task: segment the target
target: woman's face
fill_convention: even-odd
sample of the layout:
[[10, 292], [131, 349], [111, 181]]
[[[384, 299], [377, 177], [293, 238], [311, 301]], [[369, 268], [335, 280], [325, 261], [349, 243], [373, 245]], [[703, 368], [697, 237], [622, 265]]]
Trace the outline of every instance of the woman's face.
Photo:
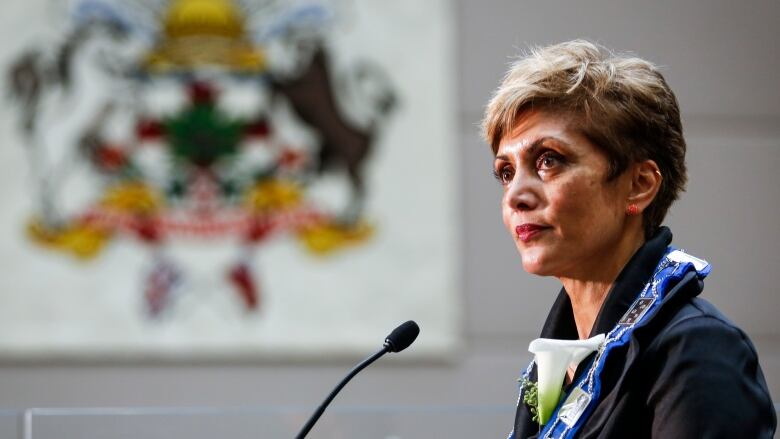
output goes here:
[[533, 274], [583, 279], [597, 274], [595, 270], [599, 263], [607, 260], [623, 237], [626, 225], [626, 209], [630, 187], [630, 178], [626, 173], [608, 182], [608, 157], [584, 136], [572, 128], [568, 118], [547, 112], [531, 110], [522, 114], [515, 129], [502, 139], [495, 158], [494, 171], [503, 188], [502, 209], [503, 220], [521, 255], [524, 269]]

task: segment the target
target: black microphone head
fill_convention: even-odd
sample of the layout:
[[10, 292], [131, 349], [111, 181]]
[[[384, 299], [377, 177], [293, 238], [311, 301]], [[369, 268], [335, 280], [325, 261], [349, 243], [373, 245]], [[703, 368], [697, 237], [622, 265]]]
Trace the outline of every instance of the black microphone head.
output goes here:
[[390, 352], [399, 352], [410, 346], [416, 339], [419, 334], [420, 330], [419, 326], [415, 322], [410, 320], [402, 324], [396, 328], [386, 337], [384, 346], [387, 347]]

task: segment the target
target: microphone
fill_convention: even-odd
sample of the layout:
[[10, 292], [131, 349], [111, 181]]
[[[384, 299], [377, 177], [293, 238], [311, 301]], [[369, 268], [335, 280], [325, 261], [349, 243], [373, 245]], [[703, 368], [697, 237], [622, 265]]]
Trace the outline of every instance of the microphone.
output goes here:
[[296, 437], [296, 439], [304, 439], [309, 432], [324, 412], [326, 408], [345, 385], [356, 375], [366, 367], [371, 364], [385, 354], [389, 352], [397, 353], [402, 351], [411, 345], [416, 339], [420, 331], [419, 327], [415, 322], [410, 320], [400, 325], [391, 332], [385, 339], [384, 345], [381, 350], [364, 360], [350, 371], [347, 375], [333, 390], [312, 415]]
[[420, 331], [419, 327], [415, 322], [410, 320], [400, 325], [396, 328], [386, 337], [384, 345], [388, 350], [390, 352], [396, 353], [402, 351], [411, 345], [416, 339]]

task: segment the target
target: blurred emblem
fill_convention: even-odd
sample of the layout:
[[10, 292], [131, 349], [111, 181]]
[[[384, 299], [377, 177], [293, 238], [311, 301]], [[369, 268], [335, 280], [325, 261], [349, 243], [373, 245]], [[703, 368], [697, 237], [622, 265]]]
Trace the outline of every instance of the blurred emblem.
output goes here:
[[[386, 72], [365, 61], [337, 67], [327, 34], [337, 23], [335, 9], [325, 4], [268, 1], [192, 0], [117, 2], [81, 0], [72, 10], [72, 25], [58, 42], [21, 52], [8, 70], [7, 85], [18, 109], [19, 126], [35, 177], [34, 208], [26, 230], [34, 243], [84, 259], [94, 258], [119, 236], [140, 241], [149, 251], [152, 266], [145, 275], [143, 296], [147, 316], [158, 319], [175, 304], [176, 291], [187, 273], [164, 248], [186, 239], [236, 241], [235, 261], [224, 277], [247, 312], [262, 308], [260, 282], [251, 266], [252, 251], [273, 237], [284, 235], [295, 239], [311, 254], [325, 256], [341, 248], [366, 242], [375, 231], [364, 209], [367, 194], [365, 166], [397, 101]], [[326, 173], [344, 180], [342, 196], [317, 198], [314, 193]], [[79, 180], [78, 190], [70, 190], [70, 180]]]

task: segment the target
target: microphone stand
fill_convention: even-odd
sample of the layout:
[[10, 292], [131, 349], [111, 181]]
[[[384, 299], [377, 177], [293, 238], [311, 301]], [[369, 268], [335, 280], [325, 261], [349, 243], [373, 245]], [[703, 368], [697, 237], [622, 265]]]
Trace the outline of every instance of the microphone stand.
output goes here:
[[322, 403], [313, 414], [295, 438], [298, 439], [304, 439], [309, 432], [324, 412], [326, 408], [345, 385], [356, 375], [362, 370], [385, 354], [389, 352], [391, 348], [390, 344], [386, 342], [381, 350], [369, 357], [353, 368], [351, 372], [339, 383]]

